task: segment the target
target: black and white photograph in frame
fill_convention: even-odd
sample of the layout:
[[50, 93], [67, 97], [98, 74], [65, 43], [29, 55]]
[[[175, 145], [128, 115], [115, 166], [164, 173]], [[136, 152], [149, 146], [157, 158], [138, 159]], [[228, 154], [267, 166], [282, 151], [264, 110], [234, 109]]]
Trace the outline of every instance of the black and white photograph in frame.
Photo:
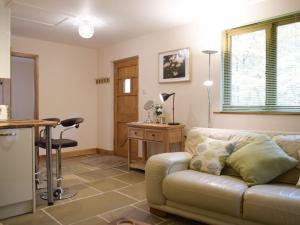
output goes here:
[[165, 52], [159, 53], [159, 82], [161, 83], [178, 82], [190, 81], [190, 52], [189, 48], [183, 48], [185, 49], [181, 49]]

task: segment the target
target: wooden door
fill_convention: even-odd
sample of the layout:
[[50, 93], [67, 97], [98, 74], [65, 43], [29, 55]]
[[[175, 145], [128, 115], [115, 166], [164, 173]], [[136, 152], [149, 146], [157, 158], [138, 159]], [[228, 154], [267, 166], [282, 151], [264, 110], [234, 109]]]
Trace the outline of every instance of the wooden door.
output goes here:
[[[128, 153], [127, 144], [127, 123], [135, 121], [138, 121], [138, 57], [133, 57], [127, 59], [119, 60], [114, 62], [114, 150], [116, 155], [120, 156], [127, 157]], [[133, 155], [137, 155], [137, 143], [133, 143], [132, 151]]]

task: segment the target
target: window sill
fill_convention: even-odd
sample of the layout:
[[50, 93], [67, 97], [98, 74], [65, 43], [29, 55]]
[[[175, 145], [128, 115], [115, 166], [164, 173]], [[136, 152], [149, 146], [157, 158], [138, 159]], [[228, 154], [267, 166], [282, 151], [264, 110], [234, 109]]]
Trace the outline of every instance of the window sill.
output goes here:
[[250, 111], [246, 112], [245, 110], [245, 112], [241, 111], [217, 111], [212, 113], [217, 114], [237, 114], [254, 115], [298, 115], [299, 117], [300, 113], [300, 112], [277, 112], [275, 111], [271, 112], [271, 111], [269, 112], [265, 111], [267, 112], [261, 111]]

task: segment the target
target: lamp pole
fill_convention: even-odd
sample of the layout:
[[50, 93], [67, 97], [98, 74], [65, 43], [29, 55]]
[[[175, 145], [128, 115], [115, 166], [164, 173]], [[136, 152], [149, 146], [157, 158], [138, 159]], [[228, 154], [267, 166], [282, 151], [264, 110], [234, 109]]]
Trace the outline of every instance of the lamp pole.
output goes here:
[[211, 55], [217, 53], [217, 51], [211, 50], [206, 50], [201, 52], [209, 55], [208, 72], [208, 80], [207, 80], [202, 84], [207, 87], [208, 99], [208, 128], [212, 127], [211, 126], [211, 86], [213, 85], [213, 81], [211, 79]]
[[175, 108], [175, 94], [173, 94], [173, 105], [172, 109], [173, 113], [173, 124], [175, 124], [174, 114]]

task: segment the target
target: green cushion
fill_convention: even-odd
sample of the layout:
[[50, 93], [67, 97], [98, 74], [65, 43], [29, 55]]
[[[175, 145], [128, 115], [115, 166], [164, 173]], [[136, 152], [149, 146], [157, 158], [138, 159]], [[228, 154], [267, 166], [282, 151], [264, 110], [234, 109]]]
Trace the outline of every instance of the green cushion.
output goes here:
[[295, 167], [298, 162], [297, 160], [289, 156], [274, 142], [266, 136], [258, 136], [253, 142], [248, 144], [237, 151], [233, 153], [228, 157], [226, 162], [229, 165], [240, 174], [244, 181], [246, 181], [250, 186], [259, 184], [263, 184], [268, 182], [292, 168]]

